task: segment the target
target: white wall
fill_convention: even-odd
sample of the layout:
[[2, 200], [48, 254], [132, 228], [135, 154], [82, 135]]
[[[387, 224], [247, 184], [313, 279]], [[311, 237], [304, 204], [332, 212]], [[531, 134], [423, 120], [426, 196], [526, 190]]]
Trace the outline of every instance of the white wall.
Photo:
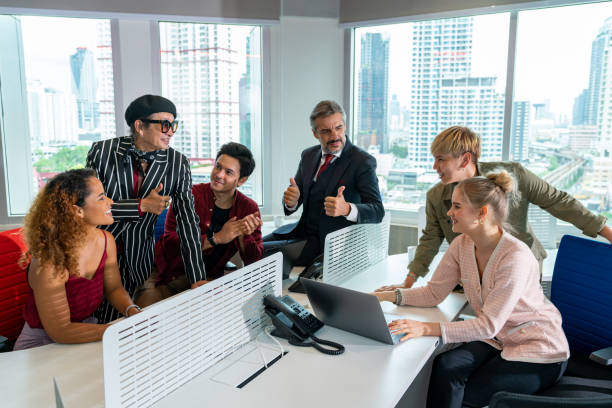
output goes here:
[[117, 136], [127, 135], [129, 131], [124, 118], [124, 113], [131, 101], [144, 94], [161, 94], [161, 64], [159, 50], [159, 28], [157, 22], [144, 20], [128, 20], [122, 19], [112, 21], [113, 63], [113, 68], [115, 96]]
[[215, 19], [235, 20], [240, 19], [265, 20], [277, 20], [280, 15], [280, 0], [179, 0], [171, 1], [149, 0], [16, 0], [0, 0], [0, 7], [10, 8], [25, 13], [32, 12], [36, 14], [36, 10], [43, 10], [47, 13], [57, 13], [76, 12], [82, 15], [95, 15], [99, 17], [108, 18], [110, 13], [115, 16], [132, 14], [137, 15], [149, 14], [155, 16], [164, 16], [172, 18], [179, 17], [185, 17], [190, 20]]
[[344, 95], [344, 30], [340, 29], [336, 18], [281, 17], [281, 23], [270, 28], [271, 57], [270, 78], [270, 161], [271, 171], [268, 180], [271, 184], [271, 214], [283, 214], [281, 202], [283, 193], [297, 168], [302, 150], [317, 143], [310, 128], [309, 115], [316, 103], [324, 99], [333, 99], [342, 104]]
[[[464, 16], [496, 12], [503, 12], [519, 6], [524, 9], [540, 8], [563, 4], [567, 4], [568, 0], [464, 0], [460, 1], [440, 0], [414, 0], [408, 1], [386, 0], [340, 0], [339, 21], [344, 24], [361, 23], [372, 23], [381, 24], [381, 21], [375, 22], [377, 20], [400, 21], [421, 19]], [[589, 3], [597, 0], [573, 0], [571, 4]]]

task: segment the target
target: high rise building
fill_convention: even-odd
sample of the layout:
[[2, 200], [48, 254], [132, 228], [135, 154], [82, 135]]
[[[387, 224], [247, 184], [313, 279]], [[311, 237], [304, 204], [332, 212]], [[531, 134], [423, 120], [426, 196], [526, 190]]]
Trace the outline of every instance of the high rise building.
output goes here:
[[572, 123], [574, 126], [578, 126], [586, 124], [587, 120], [587, 116], [586, 112], [587, 102], [589, 95], [589, 89], [584, 89], [580, 94], [580, 95], [575, 98], [573, 107], [572, 118]]
[[593, 160], [593, 170], [589, 176], [585, 179], [585, 188], [589, 191], [600, 196], [603, 203], [604, 202], [608, 202], [612, 196], [612, 157], [595, 157]]
[[57, 152], [60, 147], [73, 146], [77, 144], [77, 122], [75, 102], [72, 96], [54, 88], [44, 87], [40, 80], [29, 80], [27, 86], [30, 130], [30, 138], [32, 149], [32, 158], [34, 163], [43, 157], [48, 157]]
[[162, 73], [162, 93], [176, 104], [180, 116], [181, 126], [173, 140], [174, 147], [190, 158], [214, 158], [221, 145], [230, 141], [240, 142], [239, 102], [238, 55], [232, 36], [232, 27], [228, 25], [176, 23], [161, 23], [160, 28]]
[[466, 126], [478, 132], [481, 136], [482, 158], [489, 160], [500, 160], [502, 155], [504, 97], [496, 92], [496, 77], [468, 77], [467, 78], [441, 79], [438, 91], [439, 97], [437, 122], [440, 130], [455, 125]]
[[[600, 32], [607, 28], [607, 41], [602, 54], [600, 70], [601, 74], [601, 81], [599, 85], [599, 97], [597, 109], [598, 110], [597, 117], [598, 119], [596, 124], [599, 130], [599, 150], [601, 155], [605, 157], [612, 157], [612, 37], [612, 18], [606, 20], [606, 23]], [[593, 65], [590, 70], [593, 71]]]
[[[442, 81], [470, 77], [472, 46], [473, 18], [469, 17], [448, 19], [424, 21], [413, 24], [411, 57], [412, 65], [412, 72], [410, 130], [410, 142], [408, 159], [420, 168], [431, 168], [433, 160], [429, 151], [429, 147], [434, 137], [443, 129], [441, 111], [442, 97], [440, 93]], [[446, 113], [461, 106], [447, 104]], [[447, 95], [451, 91], [452, 83], [445, 85]]]
[[95, 69], [97, 81], [97, 101], [99, 108], [99, 131], [101, 139], [108, 139], [116, 136], [114, 95], [114, 81], [112, 56], [111, 25], [109, 20], [100, 20], [96, 22], [96, 45]]
[[521, 162], [528, 160], [529, 133], [530, 115], [530, 108], [531, 106], [529, 101], [513, 101], [511, 135], [511, 156], [512, 160]]
[[389, 104], [389, 128], [392, 130], [396, 130], [401, 129], [401, 106], [396, 94], [393, 94], [391, 100]]
[[358, 127], [357, 143], [366, 148], [372, 145], [376, 145], [381, 153], [387, 153], [389, 149], [388, 116], [389, 46], [389, 39], [383, 38], [382, 33], [366, 33], [361, 40], [361, 60], [359, 76]]
[[261, 105], [260, 98], [260, 84], [258, 80], [261, 76], [260, 70], [261, 70], [260, 58], [261, 52], [259, 45], [261, 42], [259, 38], [260, 29], [254, 26], [246, 39], [246, 64], [245, 71], [239, 81], [239, 112], [240, 134], [240, 142], [251, 149], [254, 141], [253, 136], [258, 135], [260, 130]]
[[76, 98], [77, 108], [78, 127], [83, 130], [88, 131], [94, 130], [98, 127], [99, 121], [99, 113], [98, 104], [96, 98], [96, 90], [97, 86], [95, 72], [93, 52], [83, 47], [79, 47], [74, 55], [70, 55], [70, 63], [72, 83], [72, 91]]
[[554, 121], [555, 117], [554, 113], [550, 109], [550, 101], [551, 100], [547, 99], [541, 102], [533, 103], [534, 113], [534, 120], [550, 120]]
[[240, 134], [240, 143], [250, 148], [251, 134], [251, 120], [250, 87], [250, 82], [247, 73], [239, 80], [239, 112]]
[[584, 125], [580, 126], [569, 127], [568, 141], [570, 150], [577, 153], [591, 153], [596, 147], [598, 136], [598, 130], [596, 126], [591, 126]]
[[592, 44], [588, 93], [585, 110], [586, 112], [586, 119], [585, 124], [590, 125], [597, 125], [600, 107], [602, 81], [604, 77], [603, 69], [605, 56], [612, 40], [612, 17], [606, 19], [598, 34]]

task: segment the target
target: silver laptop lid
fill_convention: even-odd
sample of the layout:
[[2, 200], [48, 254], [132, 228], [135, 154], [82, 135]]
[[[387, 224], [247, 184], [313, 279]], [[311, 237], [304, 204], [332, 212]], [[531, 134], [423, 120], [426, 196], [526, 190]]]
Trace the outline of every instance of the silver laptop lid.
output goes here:
[[376, 296], [308, 279], [300, 279], [315, 313], [325, 324], [389, 344], [397, 344], [390, 332], [379, 301]]

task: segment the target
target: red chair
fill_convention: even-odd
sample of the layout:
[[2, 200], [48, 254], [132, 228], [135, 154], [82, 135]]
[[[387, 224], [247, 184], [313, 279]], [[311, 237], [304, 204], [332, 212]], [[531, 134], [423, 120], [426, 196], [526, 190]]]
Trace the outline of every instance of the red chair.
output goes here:
[[[28, 291], [27, 273], [19, 264], [19, 259], [27, 250], [21, 228], [0, 232], [0, 336], [7, 337], [11, 344], [10, 348], [19, 335], [24, 325], [24, 320], [22, 314]], [[0, 340], [0, 349], [3, 346]]]

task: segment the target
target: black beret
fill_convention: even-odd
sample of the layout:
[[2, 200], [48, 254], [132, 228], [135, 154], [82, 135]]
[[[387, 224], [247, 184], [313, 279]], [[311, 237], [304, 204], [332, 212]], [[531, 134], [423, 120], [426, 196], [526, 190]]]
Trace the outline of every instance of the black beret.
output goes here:
[[129, 127], [136, 121], [134, 120], [145, 118], [152, 114], [160, 112], [167, 112], [172, 114], [176, 119], [176, 107], [173, 102], [168, 99], [161, 96], [153, 95], [144, 95], [132, 101], [126, 110], [125, 115], [125, 119]]

